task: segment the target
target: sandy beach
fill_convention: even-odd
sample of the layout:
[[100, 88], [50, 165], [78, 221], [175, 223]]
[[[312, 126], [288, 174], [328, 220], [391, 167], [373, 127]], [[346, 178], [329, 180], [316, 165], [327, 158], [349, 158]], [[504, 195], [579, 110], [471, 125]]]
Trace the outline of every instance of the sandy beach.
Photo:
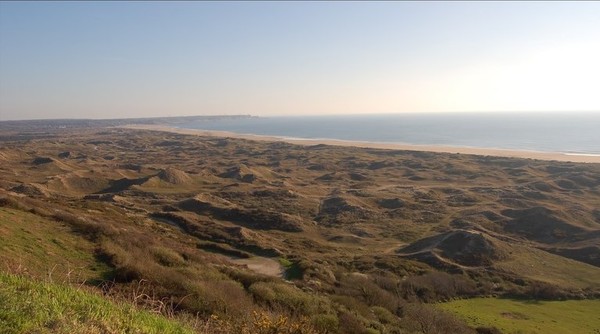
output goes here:
[[128, 125], [122, 127], [124, 128], [160, 131], [183, 134], [203, 136], [236, 138], [261, 141], [277, 141], [300, 145], [313, 145], [324, 144], [328, 145], [383, 149], [404, 150], [446, 153], [472, 154], [476, 155], [526, 158], [553, 161], [575, 162], [582, 163], [600, 163], [600, 156], [557, 153], [486, 148], [444, 146], [436, 145], [422, 145], [391, 143], [383, 143], [339, 140], [301, 139], [271, 136], [248, 134], [241, 134], [225, 131], [185, 129], [168, 126], [158, 125]]

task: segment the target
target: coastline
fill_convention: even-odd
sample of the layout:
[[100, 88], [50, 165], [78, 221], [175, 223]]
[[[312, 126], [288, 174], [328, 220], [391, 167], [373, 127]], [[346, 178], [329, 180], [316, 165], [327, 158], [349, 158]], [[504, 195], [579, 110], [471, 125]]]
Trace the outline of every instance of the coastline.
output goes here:
[[186, 129], [163, 125], [126, 125], [119, 128], [159, 131], [190, 135], [217, 137], [225, 137], [260, 141], [283, 142], [299, 145], [305, 145], [309, 146], [321, 144], [337, 146], [399, 150], [420, 151], [440, 153], [454, 153], [519, 158], [525, 158], [541, 160], [583, 163], [600, 163], [600, 156], [568, 153], [531, 151], [489, 148], [462, 147], [435, 145], [426, 145], [353, 141], [330, 139], [310, 139], [282, 137], [263, 135], [245, 134], [223, 131], [191, 129]]

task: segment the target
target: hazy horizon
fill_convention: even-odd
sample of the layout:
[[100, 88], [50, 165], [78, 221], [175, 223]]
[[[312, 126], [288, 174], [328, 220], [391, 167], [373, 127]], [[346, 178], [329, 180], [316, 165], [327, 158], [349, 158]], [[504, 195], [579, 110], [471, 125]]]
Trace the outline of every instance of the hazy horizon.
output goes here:
[[517, 116], [522, 115], [533, 116], [537, 115], [550, 116], [561, 116], [565, 115], [582, 116], [592, 115], [600, 117], [600, 112], [593, 110], [588, 111], [574, 110], [568, 111], [556, 110], [552, 111], [512, 110], [510, 111], [441, 111], [401, 112], [379, 113], [375, 112], [353, 113], [318, 113], [310, 114], [306, 113], [294, 114], [276, 114], [268, 115], [246, 114], [242, 113], [236, 114], [232, 113], [228, 114], [184, 114], [180, 115], [174, 114], [169, 115], [133, 116], [89, 117], [84, 116], [66, 117], [48, 117], [28, 118], [0, 119], [0, 121], [33, 121], [56, 120], [91, 120], [95, 121], [108, 120], [119, 120], [138, 119], [196, 117], [238, 117], [265, 118], [280, 118], [284, 119], [305, 118], [332, 118], [363, 117], [396, 116], [408, 116], [431, 115], [449, 116], [453, 115], [462, 116], [472, 115], [477, 116]]
[[600, 76], [600, 2], [351, 2], [178, 2], [0, 2], [0, 120], [75, 118], [95, 119], [246, 114], [261, 116], [410, 113], [429, 112], [600, 112], [600, 100], [597, 96], [597, 80]]

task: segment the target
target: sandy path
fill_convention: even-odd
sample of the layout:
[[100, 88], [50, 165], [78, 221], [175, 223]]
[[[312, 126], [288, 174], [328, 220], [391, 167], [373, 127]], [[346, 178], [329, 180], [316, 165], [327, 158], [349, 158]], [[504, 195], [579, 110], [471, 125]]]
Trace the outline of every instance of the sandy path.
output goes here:
[[[276, 260], [271, 258], [256, 256], [248, 258], [237, 258], [226, 256], [230, 262], [240, 265], [245, 265], [249, 269], [258, 273], [270, 276], [279, 277], [283, 277], [285, 270], [283, 266]], [[159, 218], [153, 217], [152, 219], [158, 222], [164, 223], [174, 227], [185, 233], [182, 227], [177, 223], [171, 220], [163, 218]]]
[[242, 265], [246, 265], [249, 269], [258, 273], [270, 276], [279, 277], [283, 277], [284, 269], [279, 262], [275, 260], [270, 258], [260, 257], [253, 257], [245, 259], [230, 259], [230, 261], [236, 264]]
[[278, 141], [301, 145], [313, 145], [322, 144], [340, 146], [401, 150], [422, 151], [442, 153], [453, 153], [508, 157], [525, 158], [571, 162], [600, 163], [600, 156], [592, 155], [574, 155], [561, 153], [530, 151], [485, 148], [463, 147], [444, 146], [434, 145], [422, 145], [368, 142], [337, 140], [299, 139], [271, 136], [244, 134], [238, 134], [233, 132], [204, 130], [184, 129], [167, 126], [155, 125], [130, 125], [121, 127], [125, 128], [161, 131], [183, 134], [218, 137], [224, 137], [245, 139], [263, 141]]

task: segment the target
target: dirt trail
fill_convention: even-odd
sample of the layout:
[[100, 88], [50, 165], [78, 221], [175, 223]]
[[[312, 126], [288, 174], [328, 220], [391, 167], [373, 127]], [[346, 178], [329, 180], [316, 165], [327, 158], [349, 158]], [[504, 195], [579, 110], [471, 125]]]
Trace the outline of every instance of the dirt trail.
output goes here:
[[[227, 257], [230, 262], [240, 265], [245, 265], [249, 269], [255, 272], [266, 275], [276, 277], [284, 277], [285, 268], [275, 259], [265, 257], [255, 256], [250, 258], [243, 258]], [[156, 217], [152, 217], [155, 221], [170, 225], [178, 229], [182, 232], [186, 233], [184, 229], [181, 225], [176, 222], [169, 219]]]
[[271, 258], [261, 257], [254, 257], [243, 259], [230, 259], [230, 261], [236, 264], [245, 265], [251, 270], [261, 274], [277, 277], [283, 277], [284, 273], [284, 269], [281, 265], [277, 260]]

